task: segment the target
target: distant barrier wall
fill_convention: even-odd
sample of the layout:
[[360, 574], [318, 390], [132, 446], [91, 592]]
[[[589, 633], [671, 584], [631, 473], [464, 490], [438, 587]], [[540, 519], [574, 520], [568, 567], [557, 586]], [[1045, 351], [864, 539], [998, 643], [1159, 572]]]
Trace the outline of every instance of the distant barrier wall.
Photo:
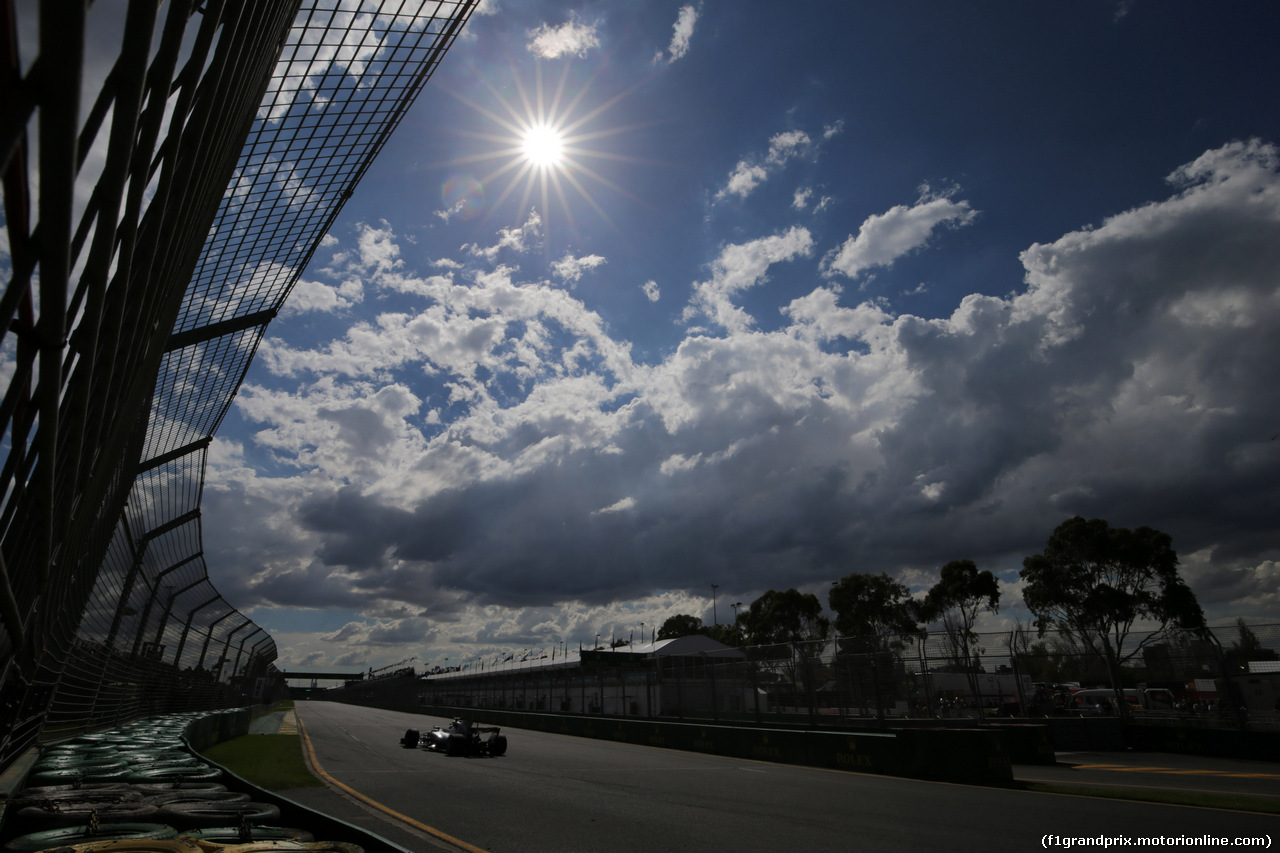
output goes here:
[[445, 707], [417, 707], [414, 712], [448, 718], [460, 716], [490, 725], [507, 726], [663, 748], [684, 750], [737, 758], [919, 778], [1000, 785], [1012, 781], [1010, 745], [1004, 732], [997, 729], [894, 729], [884, 732], [844, 732], [689, 723], [660, 720], [561, 715]]

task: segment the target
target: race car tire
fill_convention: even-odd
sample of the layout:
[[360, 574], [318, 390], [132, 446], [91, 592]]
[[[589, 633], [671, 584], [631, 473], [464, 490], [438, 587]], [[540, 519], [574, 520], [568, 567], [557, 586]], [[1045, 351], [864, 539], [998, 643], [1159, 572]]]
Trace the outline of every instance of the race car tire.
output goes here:
[[488, 751], [491, 756], [501, 756], [505, 754], [507, 750], [507, 739], [504, 735], [498, 734], [492, 734], [488, 740]]
[[101, 826], [95, 835], [89, 835], [86, 827], [66, 827], [27, 834], [13, 839], [6, 843], [5, 850], [20, 853], [53, 849], [75, 844], [97, 841], [142, 839], [165, 840], [176, 838], [178, 833], [172, 827], [156, 823], [118, 823]]
[[250, 826], [250, 842], [241, 841], [241, 828], [237, 826], [222, 826], [194, 830], [183, 834], [200, 841], [225, 845], [269, 841], [286, 841], [309, 842], [314, 841], [314, 835], [304, 829], [288, 827], [264, 826]]
[[418, 747], [420, 740], [420, 734], [419, 730], [413, 729], [407, 729], [400, 742], [404, 748], [411, 749]]
[[280, 819], [280, 809], [272, 804], [257, 802], [225, 803], [207, 803], [176, 803], [159, 808], [162, 819], [182, 829], [219, 826], [247, 821], [251, 823], [273, 823]]

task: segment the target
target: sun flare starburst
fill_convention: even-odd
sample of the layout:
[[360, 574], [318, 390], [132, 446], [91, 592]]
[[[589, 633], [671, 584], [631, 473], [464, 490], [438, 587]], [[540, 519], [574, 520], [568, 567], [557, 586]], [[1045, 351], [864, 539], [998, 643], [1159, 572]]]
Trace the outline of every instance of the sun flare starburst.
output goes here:
[[505, 185], [496, 199], [485, 205], [487, 214], [496, 211], [516, 190], [521, 190], [518, 216], [523, 216], [536, 192], [544, 224], [550, 221], [549, 203], [554, 195], [571, 229], [577, 228], [567, 191], [569, 187], [609, 225], [615, 227], [593, 193], [585, 186], [588, 181], [632, 198], [630, 194], [587, 164], [587, 160], [624, 160], [631, 159], [592, 147], [596, 141], [626, 131], [626, 127], [598, 127], [599, 116], [628, 94], [623, 92], [589, 109], [581, 108], [590, 87], [589, 80], [570, 95], [566, 93], [567, 70], [552, 93], [544, 93], [540, 69], [531, 95], [517, 77], [518, 104], [514, 104], [490, 84], [486, 84], [498, 107], [491, 109], [467, 98], [462, 100], [497, 126], [499, 132], [467, 132], [463, 134], [491, 143], [491, 149], [456, 159], [452, 165], [497, 161], [495, 166], [476, 181], [482, 186], [491, 186], [505, 176]]

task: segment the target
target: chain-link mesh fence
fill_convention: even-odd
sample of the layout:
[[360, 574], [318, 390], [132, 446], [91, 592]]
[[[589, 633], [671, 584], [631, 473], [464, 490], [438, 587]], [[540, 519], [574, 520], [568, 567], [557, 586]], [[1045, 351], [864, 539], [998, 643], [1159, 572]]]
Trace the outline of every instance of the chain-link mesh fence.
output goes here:
[[8, 269], [0, 307], [0, 375], [6, 382], [0, 417], [0, 768], [39, 739], [165, 710], [217, 707], [253, 699], [277, 654], [272, 638], [220, 596], [207, 577], [199, 513], [207, 450], [269, 323], [352, 190], [460, 31], [475, 0], [146, 0], [91, 4], [81, 0], [21, 6], [1, 1], [0, 131]]

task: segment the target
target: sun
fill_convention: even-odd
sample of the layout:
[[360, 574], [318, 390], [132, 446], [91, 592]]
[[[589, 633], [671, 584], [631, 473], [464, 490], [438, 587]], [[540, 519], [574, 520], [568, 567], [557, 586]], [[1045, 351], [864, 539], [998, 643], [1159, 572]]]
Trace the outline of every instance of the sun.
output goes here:
[[600, 117], [633, 90], [622, 91], [591, 108], [583, 108], [591, 81], [568, 93], [568, 67], [552, 91], [544, 90], [540, 65], [530, 91], [518, 75], [514, 79], [518, 97], [514, 102], [503, 95], [491, 81], [484, 82], [495, 103], [492, 109], [456, 93], [450, 92], [492, 123], [493, 131], [458, 131], [485, 144], [484, 149], [450, 161], [455, 168], [490, 161], [495, 165], [471, 182], [479, 187], [503, 185], [496, 198], [483, 204], [487, 211], [498, 210], [510, 196], [519, 199], [517, 207], [522, 217], [532, 201], [540, 210], [544, 225], [550, 227], [552, 201], [557, 201], [562, 217], [571, 229], [577, 229], [570, 197], [574, 195], [617, 231], [588, 184], [637, 200], [631, 194], [589, 165], [588, 161], [628, 161], [633, 159], [596, 147], [603, 140], [631, 129], [622, 125], [598, 127]]
[[540, 169], [549, 169], [559, 166], [564, 162], [565, 142], [561, 130], [549, 124], [539, 123], [530, 126], [523, 134], [521, 145], [524, 158], [533, 166]]

